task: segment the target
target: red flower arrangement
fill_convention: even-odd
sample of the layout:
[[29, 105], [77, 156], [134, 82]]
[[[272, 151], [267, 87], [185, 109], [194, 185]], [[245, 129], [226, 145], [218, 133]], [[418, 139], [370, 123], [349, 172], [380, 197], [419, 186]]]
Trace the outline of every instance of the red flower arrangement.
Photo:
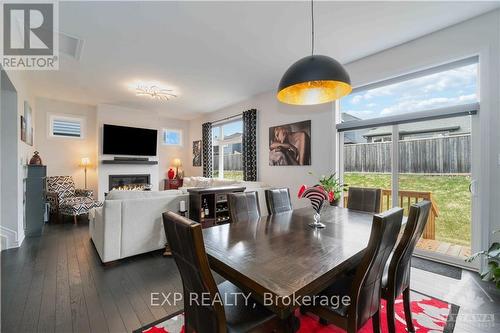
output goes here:
[[[336, 205], [341, 197], [342, 191], [347, 191], [347, 185], [341, 183], [339, 178], [336, 177], [336, 173], [334, 172], [327, 176], [324, 175], [319, 178], [319, 182], [318, 186], [322, 187], [325, 192], [326, 192], [328, 196], [328, 200], [331, 205]], [[315, 175], [311, 172], [309, 172], [310, 175]]]

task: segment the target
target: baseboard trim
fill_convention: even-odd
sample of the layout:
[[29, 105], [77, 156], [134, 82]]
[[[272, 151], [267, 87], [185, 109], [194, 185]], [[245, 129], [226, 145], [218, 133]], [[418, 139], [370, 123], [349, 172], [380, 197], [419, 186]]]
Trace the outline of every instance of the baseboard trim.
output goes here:
[[20, 235], [16, 232], [8, 228], [1, 226], [0, 227], [0, 237], [4, 239], [5, 248], [2, 248], [1, 251], [20, 247], [21, 246], [23, 242], [25, 237], [24, 232]]
[[20, 247], [25, 239], [25, 235], [23, 233], [23, 235], [13, 242], [13, 248], [15, 248]]

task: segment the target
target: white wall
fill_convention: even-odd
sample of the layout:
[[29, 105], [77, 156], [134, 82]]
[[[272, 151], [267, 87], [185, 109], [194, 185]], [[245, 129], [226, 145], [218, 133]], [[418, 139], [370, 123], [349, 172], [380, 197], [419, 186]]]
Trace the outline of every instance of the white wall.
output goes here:
[[[167, 172], [172, 163], [173, 159], [180, 158], [184, 165], [187, 161], [189, 148], [187, 144], [189, 125], [187, 121], [166, 118], [161, 116], [154, 112], [127, 108], [111, 105], [102, 104], [97, 106], [97, 110], [98, 160], [107, 159], [112, 159], [113, 156], [102, 154], [102, 134], [103, 124], [111, 124], [156, 129], [158, 130], [158, 156], [149, 160], [158, 160], [159, 164], [154, 166], [140, 165], [112, 165], [99, 163], [98, 170], [99, 187], [98, 194], [99, 201], [104, 199], [104, 193], [108, 191], [108, 176], [111, 174], [150, 174], [153, 190], [163, 189], [163, 181], [166, 177]], [[183, 133], [183, 146], [167, 146], [162, 144], [162, 131], [164, 128], [177, 129], [181, 129]]]
[[[201, 139], [201, 123], [208, 121], [213, 121], [237, 114], [249, 109], [255, 108], [258, 112], [257, 120], [258, 124], [258, 180], [276, 187], [289, 187], [294, 207], [301, 207], [307, 205], [306, 200], [298, 200], [295, 194], [301, 184], [313, 185], [318, 181], [307, 173], [311, 170], [318, 177], [331, 171], [334, 165], [335, 137], [333, 132], [334, 120], [333, 104], [329, 103], [317, 106], [305, 106], [301, 107], [285, 105], [278, 102], [275, 96], [275, 92], [268, 92], [253, 97], [249, 99], [214, 112], [190, 122], [190, 142]], [[302, 121], [311, 119], [311, 166], [269, 166], [269, 127]], [[202, 167], [192, 167], [192, 149], [189, 154], [190, 167], [186, 168], [186, 175], [202, 175]]]
[[[40, 153], [43, 163], [47, 165], [47, 176], [60, 176], [65, 175], [72, 176], [75, 182], [76, 188], [84, 188], [84, 170], [80, 165], [81, 157], [90, 157], [91, 165], [87, 170], [87, 188], [92, 190], [97, 191], [97, 171], [96, 167], [97, 157], [97, 110], [95, 106], [74, 103], [41, 98], [37, 98], [36, 103], [37, 103], [36, 124], [37, 129], [36, 136], [36, 148]], [[83, 134], [83, 138], [77, 138], [55, 137], [49, 135], [50, 126], [49, 121], [50, 115], [60, 115], [81, 117], [84, 119]]]
[[[14, 158], [15, 166], [12, 162], [13, 169], [4, 170], [4, 174], [8, 177], [2, 177], [2, 186], [4, 186], [4, 182], [12, 183], [13, 179], [16, 183], [9, 187], [7, 197], [2, 192], [2, 207], [9, 210], [8, 218], [1, 220], [1, 226], [10, 230], [6, 236], [9, 238], [8, 242], [12, 247], [20, 246], [24, 238], [24, 218], [23, 195], [23, 180], [26, 176], [26, 165], [35, 150], [34, 146], [30, 146], [20, 140], [20, 116], [24, 114], [24, 102], [27, 101], [31, 106], [33, 120], [36, 115], [36, 109], [35, 100], [32, 92], [28, 87], [27, 80], [24, 72], [18, 71], [5, 71], [16, 90], [17, 94], [17, 117], [7, 117], [9, 123], [3, 125], [11, 127], [16, 130], [10, 133], [17, 138], [11, 138], [16, 144], [7, 151], [2, 152], [11, 162]], [[36, 134], [36, 125], [33, 121], [33, 126], [34, 134]], [[2, 109], [2, 113], [11, 111]]]
[[500, 77], [500, 9], [417, 39], [346, 65], [355, 87], [382, 80], [392, 77], [479, 54], [480, 62], [480, 105], [479, 120], [473, 126], [473, 160], [480, 161], [477, 168], [473, 167], [473, 173], [478, 179], [479, 200], [475, 200], [475, 221], [481, 222], [472, 226], [476, 232], [477, 241], [481, 249], [487, 248], [492, 239], [491, 231], [500, 229], [500, 204], [500, 169], [499, 165], [500, 139]]
[[[499, 164], [500, 154], [500, 61], [500, 11], [498, 10], [447, 28], [384, 51], [353, 62], [346, 65], [354, 87], [359, 86], [476, 55], [480, 56], [480, 99], [481, 107], [479, 119], [473, 127], [473, 131], [478, 134], [473, 141], [473, 159], [481, 161], [474, 172], [479, 179], [478, 190], [481, 200], [475, 200], [475, 221], [480, 221], [480, 226], [473, 225], [476, 231], [477, 245], [484, 250], [493, 239], [491, 231], [500, 229], [500, 204], [500, 168]], [[201, 139], [201, 123], [215, 120], [253, 108], [259, 109], [259, 180], [266, 182], [273, 186], [289, 186], [292, 192], [302, 183], [312, 183], [311, 178], [305, 174], [310, 170], [317, 173], [325, 173], [334, 167], [333, 159], [335, 152], [335, 137], [332, 133], [333, 117], [330, 111], [330, 105], [320, 106], [315, 110], [309, 107], [297, 108], [284, 106], [275, 101], [274, 92], [268, 92], [254, 97], [190, 122], [190, 142]], [[269, 126], [297, 121], [312, 118], [312, 163], [312, 167], [271, 167], [267, 165], [267, 131]], [[188, 175], [201, 175], [202, 168], [188, 167]]]
[[1, 154], [0, 161], [1, 168], [0, 173], [0, 193], [1, 197], [0, 212], [0, 232], [2, 244], [2, 249], [13, 247], [18, 241], [18, 233], [17, 218], [18, 214], [17, 205], [17, 195], [11, 195], [18, 192], [17, 178], [18, 174], [18, 163], [17, 159], [18, 153], [17, 149], [18, 129], [15, 125], [18, 121], [17, 102], [17, 94], [13, 85], [10, 81], [6, 73], [2, 71], [1, 92], [0, 100], [1, 104], [0, 127], [1, 134], [0, 143]]

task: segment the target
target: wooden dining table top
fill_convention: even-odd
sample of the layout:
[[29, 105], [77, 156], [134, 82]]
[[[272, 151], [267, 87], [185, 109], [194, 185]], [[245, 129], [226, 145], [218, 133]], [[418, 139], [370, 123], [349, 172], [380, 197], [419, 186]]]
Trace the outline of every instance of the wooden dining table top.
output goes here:
[[313, 229], [307, 225], [313, 221], [313, 209], [308, 207], [274, 215], [265, 216], [252, 221], [226, 224], [204, 229], [203, 234], [205, 246], [211, 268], [246, 292], [251, 292], [253, 297], [261, 302], [270, 295], [276, 300], [270, 308], [282, 318], [291, 314], [295, 307], [287, 302], [293, 297], [318, 294], [332, 283], [336, 277], [354, 267], [361, 259], [363, 253], [367, 246], [371, 230], [373, 214], [338, 207], [328, 206], [322, 212], [320, 221], [327, 226], [323, 229]]

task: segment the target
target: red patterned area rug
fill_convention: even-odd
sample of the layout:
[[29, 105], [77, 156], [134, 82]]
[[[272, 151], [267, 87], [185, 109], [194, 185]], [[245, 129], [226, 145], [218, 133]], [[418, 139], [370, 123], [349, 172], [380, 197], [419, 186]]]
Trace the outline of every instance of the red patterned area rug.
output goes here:
[[[449, 333], [453, 332], [455, 319], [459, 308], [457, 305], [451, 304], [435, 298], [411, 291], [411, 306], [413, 318], [413, 323], [417, 332], [422, 333], [435, 333], [440, 332]], [[184, 333], [184, 319], [183, 312], [181, 311], [134, 331], [134, 333]], [[300, 321], [300, 327], [298, 333], [343, 333], [343, 330], [332, 325], [325, 326], [320, 324], [315, 316], [311, 315], [302, 315], [297, 310], [296, 315]], [[395, 308], [396, 314], [396, 332], [406, 332], [406, 326], [402, 298], [396, 300]], [[386, 317], [386, 312], [385, 301], [382, 301], [381, 308], [381, 332], [388, 332]], [[359, 332], [362, 333], [373, 333], [372, 324], [370, 320]]]

